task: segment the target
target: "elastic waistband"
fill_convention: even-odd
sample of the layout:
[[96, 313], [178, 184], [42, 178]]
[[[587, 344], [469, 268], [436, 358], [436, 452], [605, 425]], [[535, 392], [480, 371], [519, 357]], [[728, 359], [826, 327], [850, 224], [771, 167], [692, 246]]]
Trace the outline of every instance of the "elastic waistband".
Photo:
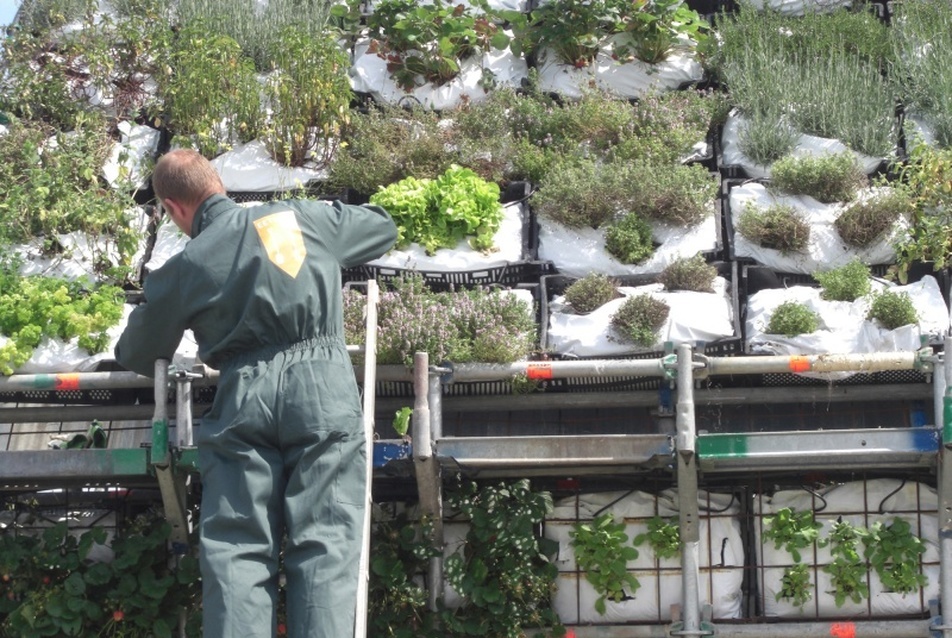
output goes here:
[[322, 335], [287, 344], [276, 344], [264, 346], [256, 349], [242, 352], [218, 363], [219, 370], [223, 371], [227, 369], [262, 361], [268, 361], [282, 353], [290, 353], [324, 347], [340, 348], [346, 353], [346, 345], [342, 336], [336, 335]]

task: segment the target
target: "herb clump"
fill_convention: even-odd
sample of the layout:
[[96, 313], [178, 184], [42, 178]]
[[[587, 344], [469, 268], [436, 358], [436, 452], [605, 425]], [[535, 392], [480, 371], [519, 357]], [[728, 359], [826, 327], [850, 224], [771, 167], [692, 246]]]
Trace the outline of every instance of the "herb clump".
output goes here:
[[771, 186], [783, 192], [798, 195], [807, 195], [822, 203], [852, 201], [856, 196], [858, 190], [867, 184], [867, 176], [858, 166], [852, 153], [844, 152], [817, 156], [786, 156], [773, 164], [771, 175]]
[[605, 233], [605, 250], [620, 262], [627, 264], [637, 264], [650, 257], [654, 250], [651, 227], [645, 219], [637, 213], [632, 212], [626, 214], [609, 225]]
[[620, 337], [622, 341], [627, 341], [643, 347], [651, 347], [657, 342], [657, 330], [663, 326], [668, 317], [670, 309], [668, 305], [663, 301], [646, 293], [628, 298], [610, 319], [611, 326]]
[[782, 204], [772, 205], [765, 209], [759, 209], [751, 203], [747, 204], [738, 221], [736, 230], [744, 237], [762, 247], [777, 250], [784, 254], [803, 250], [808, 246], [810, 235], [810, 226], [793, 206]]
[[833, 301], [844, 301], [851, 302], [869, 293], [871, 288], [869, 277], [870, 273], [869, 267], [857, 258], [843, 266], [826, 271], [814, 273], [814, 278], [822, 285], [821, 298]]
[[908, 294], [904, 292], [899, 293], [886, 290], [877, 294], [873, 298], [867, 319], [878, 321], [886, 330], [893, 330], [902, 326], [916, 323], [919, 319], [911, 299]]
[[593, 272], [575, 281], [566, 288], [564, 292], [565, 302], [578, 314], [588, 314], [618, 296], [618, 284], [606, 274]]
[[702, 255], [698, 254], [691, 257], [680, 257], [667, 266], [660, 274], [659, 280], [669, 292], [680, 290], [702, 292], [713, 292], [713, 282], [717, 275], [717, 269], [712, 265], [708, 264]]
[[848, 245], [864, 249], [883, 236], [901, 218], [912, 213], [913, 203], [909, 196], [899, 189], [891, 189], [884, 193], [851, 204], [834, 220], [834, 226], [840, 236]]
[[790, 337], [806, 334], [816, 331], [819, 326], [819, 316], [802, 303], [791, 301], [786, 301], [779, 305], [774, 311], [769, 320], [766, 332], [770, 334], [780, 334]]

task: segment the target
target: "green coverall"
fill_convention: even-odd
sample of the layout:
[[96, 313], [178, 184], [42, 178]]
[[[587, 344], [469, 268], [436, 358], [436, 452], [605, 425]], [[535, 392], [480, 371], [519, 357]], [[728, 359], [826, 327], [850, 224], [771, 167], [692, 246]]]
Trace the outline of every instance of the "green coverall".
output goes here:
[[353, 634], [358, 566], [364, 510], [366, 455], [359, 397], [353, 367], [344, 345], [340, 269], [364, 263], [385, 253], [396, 241], [396, 227], [388, 214], [378, 207], [296, 200], [243, 208], [221, 194], [208, 198], [195, 214], [191, 236], [183, 251], [145, 278], [144, 303], [135, 308], [115, 350], [116, 360], [128, 369], [152, 377], [156, 358], [171, 359], [186, 328], [193, 330], [202, 362], [221, 371], [215, 402], [196, 430], [203, 489], [200, 526], [204, 632], [205, 638], [257, 638], [275, 635], [279, 551], [284, 530], [288, 536], [284, 559], [287, 582], [287, 626], [292, 638], [344, 638]]

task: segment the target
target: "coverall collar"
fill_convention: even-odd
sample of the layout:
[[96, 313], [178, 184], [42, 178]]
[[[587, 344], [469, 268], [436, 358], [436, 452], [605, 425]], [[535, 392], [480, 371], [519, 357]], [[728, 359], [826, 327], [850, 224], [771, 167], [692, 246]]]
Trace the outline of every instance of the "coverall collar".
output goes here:
[[235, 203], [225, 195], [215, 194], [204, 200], [197, 210], [193, 218], [191, 233], [190, 237], [195, 238], [219, 216], [234, 207]]

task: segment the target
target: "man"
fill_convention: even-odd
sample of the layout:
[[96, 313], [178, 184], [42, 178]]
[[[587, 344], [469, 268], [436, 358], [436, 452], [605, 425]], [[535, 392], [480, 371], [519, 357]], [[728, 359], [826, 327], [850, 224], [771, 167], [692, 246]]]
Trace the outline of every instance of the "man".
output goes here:
[[176, 225], [191, 238], [182, 252], [146, 277], [143, 304], [134, 309], [114, 352], [119, 363], [129, 369], [152, 377], [156, 358], [171, 359], [186, 328], [194, 332], [202, 362], [221, 371], [217, 395], [196, 433], [203, 489], [200, 524], [204, 633], [205, 638], [256, 638], [275, 635], [279, 552], [284, 531], [288, 537], [284, 555], [289, 636], [300, 638], [341, 638], [352, 635], [365, 494], [365, 449], [358, 389], [343, 337], [340, 268], [364, 263], [385, 253], [396, 241], [396, 226], [388, 214], [378, 207], [295, 200], [242, 208], [226, 197], [221, 180], [210, 163], [192, 150], [173, 150], [158, 160], [153, 176], [154, 193]]

